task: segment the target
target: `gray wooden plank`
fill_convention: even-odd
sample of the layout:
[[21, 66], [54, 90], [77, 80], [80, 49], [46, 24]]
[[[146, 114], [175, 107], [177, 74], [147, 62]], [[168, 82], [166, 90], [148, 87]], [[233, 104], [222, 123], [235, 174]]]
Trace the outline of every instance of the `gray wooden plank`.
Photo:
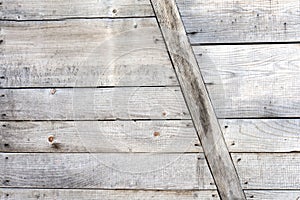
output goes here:
[[0, 19], [26, 20], [55, 19], [74, 18], [78, 17], [82, 18], [89, 17], [129, 17], [152, 16], [154, 15], [150, 5], [149, 1], [145, 0], [108, 0], [104, 1], [86, 0], [83, 2], [79, 0], [74, 0], [70, 1], [66, 0], [46, 0], [42, 1], [36, 0], [1, 0]]
[[219, 125], [202, 78], [197, 62], [190, 45], [175, 2], [174, 0], [167, 1], [161, 0], [151, 0], [154, 10], [159, 22], [162, 33], [165, 39], [168, 50], [183, 93], [203, 149], [219, 192], [221, 199], [246, 199], [241, 187], [240, 182], [230, 156]]
[[300, 37], [300, 24], [298, 23], [300, 19], [299, 12], [299, 1], [295, 0], [278, 0], [274, 1], [258, 0], [254, 1], [250, 0], [176, 0], [178, 4], [182, 17], [183, 21], [192, 44], [207, 43], [228, 43], [261, 42], [282, 42], [299, 41]]
[[[202, 152], [202, 150], [191, 120], [176, 121], [174, 121], [87, 121], [65, 122], [60, 121], [42, 122], [0, 122], [0, 151], [5, 152], [174, 152]], [[299, 130], [300, 124], [300, 119], [228, 119], [224, 120], [219, 120], [229, 152], [287, 152], [300, 151], [299, 143], [300, 139]], [[54, 136], [55, 141], [53, 144], [48, 142], [49, 136]]]
[[300, 93], [300, 81], [299, 77], [300, 71], [300, 59], [299, 55], [300, 47], [298, 44], [280, 44], [276, 45], [226, 45], [193, 47], [206, 84], [218, 117], [223, 118], [268, 117], [299, 117], [300, 109], [299, 99]]
[[142, 153], [135, 154], [121, 153], [105, 153], [101, 154], [87, 153], [74, 154], [56, 153], [0, 153], [0, 187], [53, 188], [76, 188], [80, 189], [84, 188], [105, 189], [151, 189], [164, 190], [205, 189], [215, 189], [212, 178], [203, 154], [164, 154]]
[[[165, 152], [197, 152], [202, 151], [191, 120], [183, 120], [167, 121], [87, 121], [65, 122], [58, 121], [44, 122], [0, 122], [0, 151], [5, 152], [154, 152], [158, 153]], [[54, 141], [49, 141], [50, 136], [54, 137]]]
[[99, 19], [87, 20], [43, 21], [20, 22], [2, 21], [0, 23], [1, 28], [0, 37], [1, 41], [0, 46], [0, 87], [78, 87], [101, 86], [139, 86], [176, 85], [178, 84], [167, 53], [159, 28], [154, 18], [148, 18], [144, 19]]
[[244, 189], [300, 189], [300, 170], [299, 166], [300, 160], [300, 154], [298, 153], [239, 153], [232, 153], [232, 157], [238, 172], [242, 185]]
[[3, 120], [101, 120], [124, 119], [189, 119], [190, 117], [179, 87], [119, 87], [117, 88], [79, 88], [41, 89], [2, 89], [0, 95], [0, 119]]
[[300, 190], [245, 190], [245, 192], [247, 196], [248, 199], [255, 200], [272, 200], [277, 199], [284, 200], [299, 200], [300, 198]]
[[153, 191], [131, 190], [90, 190], [68, 189], [20, 189], [0, 188], [0, 198], [3, 199], [15, 200], [19, 199], [28, 200], [34, 200], [38, 199], [45, 200], [54, 200], [52, 199], [61, 200], [100, 200], [121, 200], [125, 199], [136, 200], [172, 200], [176, 199], [181, 200], [192, 200], [196, 199], [207, 200], [216, 200], [220, 199], [216, 190], [209, 190], [193, 191], [189, 190], [185, 191]]
[[231, 119], [233, 120], [228, 119], [226, 120], [220, 120], [225, 139], [230, 152], [287, 152], [300, 151], [300, 119]]

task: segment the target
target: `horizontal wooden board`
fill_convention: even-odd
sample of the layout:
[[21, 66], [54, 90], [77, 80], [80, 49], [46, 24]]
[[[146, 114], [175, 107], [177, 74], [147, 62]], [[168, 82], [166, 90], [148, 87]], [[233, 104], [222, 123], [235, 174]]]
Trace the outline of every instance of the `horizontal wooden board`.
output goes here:
[[300, 161], [300, 153], [270, 153], [272, 154], [265, 153], [232, 153], [232, 158], [234, 162], [241, 181], [242, 185], [244, 189], [300, 189], [300, 169], [299, 165]]
[[10, 200], [14, 199], [33, 200], [39, 199], [46, 200], [54, 200], [52, 199], [61, 200], [100, 200], [122, 200], [126, 199], [135, 200], [172, 200], [176, 199], [181, 200], [193, 200], [197, 199], [206, 200], [216, 200], [220, 199], [216, 190], [187, 191], [153, 191], [131, 190], [89, 190], [67, 189], [20, 189], [0, 188], [0, 198]]
[[260, 0], [234, 0], [177, 0], [178, 5], [189, 37], [192, 44], [211, 43], [262, 42], [279, 42], [300, 41], [300, 28], [299, 1], [293, 0], [278, 0], [274, 1]]
[[13, 22], [5, 21], [0, 22], [1, 29], [0, 36], [0, 87], [78, 87], [101, 86], [151, 86], [178, 85], [177, 80], [170, 61], [158, 26], [155, 18], [147, 18], [145, 19], [107, 19], [52, 21]]
[[222, 125], [222, 130], [228, 147], [231, 152], [287, 152], [300, 151], [300, 119], [235, 119], [231, 120], [227, 119], [228, 120], [220, 120], [220, 124]]
[[19, 187], [58, 188], [80, 188], [125, 189], [162, 189], [166, 190], [173, 189], [215, 189], [212, 178], [203, 154], [155, 154], [151, 153], [133, 154], [122, 153], [116, 154], [111, 153], [97, 154], [86, 153], [74, 154], [68, 154], [26, 153], [2, 153], [0, 156], [0, 187]]
[[276, 199], [285, 200], [299, 200], [300, 198], [300, 190], [245, 190], [246, 195], [249, 200], [272, 200]]
[[179, 87], [120, 87], [116, 88], [78, 88], [70, 89], [66, 88], [56, 89], [2, 89], [0, 92], [0, 119], [5, 120], [100, 120], [123, 119], [189, 119], [190, 117]]
[[[5, 152], [154, 152], [203, 152], [194, 128], [190, 120], [172, 121], [87, 121], [65, 122], [60, 121], [42, 122], [0, 122], [0, 151]], [[224, 137], [230, 152], [293, 152], [300, 151], [299, 145], [300, 139], [299, 132], [300, 120], [296, 119], [228, 119], [224, 120], [220, 120], [220, 123]], [[54, 143], [49, 143], [48, 138], [54, 135]]]
[[300, 71], [300, 59], [299, 55], [300, 47], [298, 44], [279, 44], [277, 45], [230, 45], [194, 47], [194, 50], [205, 81], [207, 85], [212, 102], [219, 118], [234, 118], [257, 117], [299, 117], [300, 109], [300, 81], [299, 77]]
[[77, 0], [67, 1], [69, 0], [46, 0], [42, 1], [36, 0], [1, 0], [0, 11], [0, 19], [27, 20], [48, 19], [79, 18], [88, 17], [127, 17], [148, 16], [152, 16], [154, 15], [149, 1], [145, 0], [107, 0], [103, 1], [87, 0], [83, 1]]
[[[193, 126], [192, 121], [188, 120], [177, 120], [175, 121], [87, 121], [65, 122], [56, 121], [46, 122], [0, 122], [0, 151], [5, 152], [154, 152], [197, 152], [202, 151], [200, 144]], [[54, 137], [54, 141], [48, 141], [50, 136]]]

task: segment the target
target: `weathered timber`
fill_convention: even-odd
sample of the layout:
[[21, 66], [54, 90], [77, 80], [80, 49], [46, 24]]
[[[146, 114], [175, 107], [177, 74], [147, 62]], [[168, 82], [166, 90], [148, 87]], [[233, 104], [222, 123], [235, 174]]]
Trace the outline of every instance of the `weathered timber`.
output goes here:
[[246, 199], [241, 187], [240, 182], [230, 156], [219, 125], [200, 73], [197, 62], [187, 38], [179, 13], [174, 0], [167, 1], [161, 0], [151, 0], [155, 12], [163, 35], [165, 39], [168, 50], [181, 86], [182, 91], [184, 96], [200, 140], [205, 154], [221, 198], [224, 199]]
[[133, 119], [190, 119], [190, 117], [179, 87], [117, 87], [115, 88], [77, 88], [21, 89], [2, 89], [0, 92], [0, 119], [3, 120], [100, 120]]
[[300, 152], [300, 119], [227, 119], [225, 120], [220, 120], [225, 139], [230, 152], [294, 152]]
[[299, 166], [300, 160], [300, 154], [296, 152], [297, 153], [236, 153], [232, 153], [232, 157], [239, 175], [242, 184], [244, 189], [270, 189], [274, 190], [279, 189], [291, 189], [300, 190], [300, 170]]
[[299, 1], [295, 0], [278, 0], [274, 1], [270, 0], [234, 0], [175, 0], [178, 4], [180, 12], [190, 40], [192, 44], [215, 43], [242, 43], [265, 42], [290, 42], [299, 41], [300, 37], [300, 28]]
[[265, 118], [272, 117], [300, 117], [300, 103], [299, 99], [300, 93], [300, 81], [299, 77], [300, 71], [300, 59], [299, 54], [300, 48], [299, 44], [274, 44], [272, 45], [226, 45], [193, 47], [198, 62], [210, 95], [215, 110], [219, 118], [256, 118], [261, 117]]
[[[66, 122], [62, 121], [40, 122], [0, 122], [0, 151], [5, 152], [97, 152], [146, 152], [161, 153], [166, 152], [173, 153], [197, 152], [202, 151], [191, 120], [182, 120], [168, 121], [160, 120], [158, 121], [84, 121]], [[48, 142], [51, 136], [53, 137], [52, 141]]]
[[2, 0], [1, 2], [0, 19], [9, 20], [46, 20], [50, 19], [53, 20], [57, 19], [74, 18], [84, 18], [107, 17], [111, 18], [122, 17], [145, 17], [154, 15], [150, 4], [148, 0], [107, 0], [103, 1], [87, 0], [83, 1], [77, 0], [67, 1], [69, 0], [42, 0], [44, 1], [36, 0]]
[[176, 153], [172, 154], [135, 153], [130, 154], [126, 153], [64, 153], [0, 153], [0, 187], [37, 188], [47, 188], [60, 189], [64, 188], [81, 189], [85, 188], [104, 189], [143, 189], [166, 190], [185, 190], [215, 189], [212, 177], [203, 154], [188, 154]]
[[154, 17], [145, 19], [96, 19], [90, 20], [84, 19], [76, 20], [54, 21], [36, 21], [22, 22], [0, 21], [1, 30], [0, 35], [1, 42], [0, 47], [0, 87], [8, 87], [12, 88], [25, 87], [86, 87], [109, 86], [155, 86], [178, 85], [172, 66], [168, 57], [164, 43], [157, 24]]

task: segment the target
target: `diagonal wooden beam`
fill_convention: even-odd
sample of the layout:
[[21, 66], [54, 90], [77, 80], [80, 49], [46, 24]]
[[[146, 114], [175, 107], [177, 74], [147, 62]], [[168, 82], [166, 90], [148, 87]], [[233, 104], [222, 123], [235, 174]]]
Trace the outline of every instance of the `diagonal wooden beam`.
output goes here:
[[167, 46], [169, 53], [185, 99], [191, 115], [196, 130], [204, 151], [205, 155], [219, 192], [220, 197], [225, 200], [241, 200], [246, 199], [243, 191], [235, 168], [225, 142], [216, 116], [210, 100], [195, 57], [186, 35], [185, 31], [175, 0], [151, 0], [152, 5]]

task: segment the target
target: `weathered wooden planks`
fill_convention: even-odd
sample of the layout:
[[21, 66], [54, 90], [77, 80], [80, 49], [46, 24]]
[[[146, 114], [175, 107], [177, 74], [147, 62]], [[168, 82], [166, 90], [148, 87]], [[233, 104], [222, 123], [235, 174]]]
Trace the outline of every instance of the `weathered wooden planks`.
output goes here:
[[300, 59], [299, 55], [300, 47], [298, 44], [288, 44], [284, 45], [238, 45], [198, 46], [193, 48], [197, 57], [198, 62], [201, 67], [201, 71], [208, 88], [210, 96], [218, 117], [223, 118], [268, 117], [299, 117], [300, 109], [299, 97], [300, 95], [300, 81], [299, 77], [300, 71]]
[[34, 200], [38, 199], [49, 200], [54, 200], [52, 199], [61, 200], [100, 200], [121, 200], [125, 199], [138, 200], [172, 200], [176, 199], [183, 200], [192, 200], [196, 199], [207, 200], [218, 200], [219, 198], [216, 190], [212, 190], [190, 191], [153, 191], [131, 190], [83, 190], [73, 189], [71, 190], [65, 189], [18, 189], [0, 188], [0, 198], [7, 199], [13, 199]]
[[0, 11], [0, 19], [25, 20], [55, 19], [74, 18], [102, 17], [139, 17], [152, 16], [154, 15], [150, 5], [149, 1], [145, 0], [108, 0], [104, 1], [88, 0], [83, 1], [77, 0], [67, 1], [69, 0], [46, 0], [42, 1], [36, 0], [1, 0]]
[[175, 0], [166, 1], [164, 0], [151, 0], [152, 5], [157, 18], [171, 58], [176, 73], [187, 105], [189, 109], [191, 116], [202, 146], [204, 153], [218, 189], [219, 194], [222, 199], [246, 199], [241, 187], [240, 182], [230, 156], [219, 125], [211, 103], [195, 57], [186, 35], [184, 27], [181, 20], [180, 15], [176, 6]]
[[295, 0], [278, 0], [274, 1], [258, 0], [238, 0], [234, 1], [230, 0], [177, 0], [180, 12], [189, 37], [192, 44], [211, 43], [234, 43], [257, 42], [280, 42], [299, 41], [300, 37], [300, 27], [299, 2]]
[[5, 120], [97, 120], [120, 119], [189, 119], [190, 117], [179, 87], [122, 87], [120, 88], [78, 88], [70, 89], [66, 88], [54, 89], [2, 89], [0, 95], [0, 119]]
[[300, 196], [300, 190], [245, 190], [246, 195], [248, 199], [255, 200], [272, 200], [276, 199], [285, 200], [299, 200]]
[[233, 120], [228, 119], [226, 120], [222, 120], [220, 121], [226, 142], [230, 152], [291, 152], [295, 151], [300, 152], [300, 119], [231, 119]]
[[215, 189], [212, 178], [203, 154], [155, 154], [149, 153], [133, 154], [121, 153], [117, 154], [111, 153], [98, 154], [82, 153], [78, 154], [34, 153], [27, 154], [19, 153], [2, 153], [0, 156], [0, 187], [17, 187], [60, 188], [73, 188], [122, 189], [162, 189], [166, 190], [173, 189]]
[[237, 153], [232, 153], [232, 157], [238, 172], [243, 188], [248, 189], [300, 189], [300, 169], [299, 165], [300, 161], [300, 153], [275, 153], [271, 154], [263, 153], [245, 153], [241, 154]]
[[1, 41], [0, 46], [0, 87], [78, 87], [101, 86], [151, 86], [178, 85], [177, 81], [170, 62], [157, 24], [154, 18], [145, 19], [107, 19], [52, 21], [12, 22], [0, 22], [1, 29], [0, 36]]
[[[191, 120], [177, 120], [175, 121], [88, 121], [66, 122], [55, 121], [47, 122], [0, 122], [0, 151], [5, 152], [154, 152], [197, 152], [202, 151]], [[54, 142], [50, 143], [47, 138], [54, 136]]]

